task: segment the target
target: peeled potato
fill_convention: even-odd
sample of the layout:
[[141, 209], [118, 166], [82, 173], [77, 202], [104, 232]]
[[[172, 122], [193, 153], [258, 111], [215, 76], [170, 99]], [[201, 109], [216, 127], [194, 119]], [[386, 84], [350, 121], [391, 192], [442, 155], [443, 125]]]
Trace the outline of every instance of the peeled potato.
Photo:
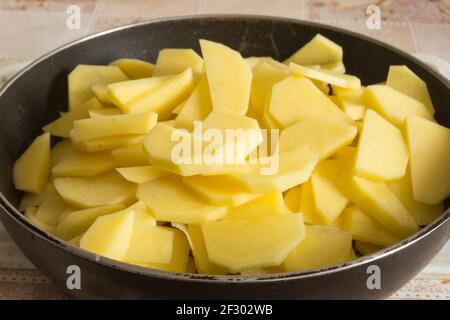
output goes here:
[[124, 58], [118, 59], [110, 63], [110, 65], [119, 67], [130, 79], [138, 79], [150, 77], [153, 75], [154, 69], [154, 65], [146, 61], [141, 60], [137, 59]]
[[194, 50], [190, 49], [164, 49], [159, 52], [158, 57], [156, 63], [154, 67], [154, 71], [153, 76], [157, 76], [171, 75], [179, 73], [191, 68], [193, 72], [201, 73], [203, 69], [203, 60]]

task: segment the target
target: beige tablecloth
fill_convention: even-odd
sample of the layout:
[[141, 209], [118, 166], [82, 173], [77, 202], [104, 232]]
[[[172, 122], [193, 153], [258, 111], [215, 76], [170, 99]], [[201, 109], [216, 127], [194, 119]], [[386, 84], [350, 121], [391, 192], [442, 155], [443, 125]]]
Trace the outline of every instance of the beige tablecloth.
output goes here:
[[[356, 31], [389, 43], [411, 53], [416, 54], [422, 59], [433, 64], [444, 73], [449, 72], [444, 65], [450, 61], [450, 0], [444, 0], [256, 0], [93, 0], [0, 0], [0, 84], [33, 59], [63, 44], [88, 34], [121, 25], [163, 17], [185, 15], [219, 13], [259, 14], [281, 16], [316, 21]], [[0, 224], [0, 299], [64, 298], [65, 296], [38, 271], [28, 261], [11, 241]], [[425, 270], [392, 297], [394, 299], [450, 299], [450, 243], [442, 251]], [[370, 5], [376, 5], [381, 11], [381, 29], [369, 30], [366, 23], [368, 17], [367, 10]], [[67, 28], [68, 17], [74, 12], [70, 5], [76, 5], [81, 13], [81, 23], [79, 28]]]

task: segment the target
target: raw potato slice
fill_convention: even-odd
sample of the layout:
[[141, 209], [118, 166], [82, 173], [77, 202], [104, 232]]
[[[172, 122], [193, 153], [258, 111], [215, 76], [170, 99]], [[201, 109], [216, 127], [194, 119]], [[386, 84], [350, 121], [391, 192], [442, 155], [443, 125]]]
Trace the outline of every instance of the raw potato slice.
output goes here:
[[167, 263], [171, 262], [174, 237], [174, 232], [162, 227], [138, 223], [134, 221], [133, 228], [129, 246], [126, 254], [123, 260], [128, 263], [148, 264], [151, 263]]
[[113, 107], [109, 108], [105, 108], [93, 110], [89, 110], [89, 117], [92, 118], [96, 118], [108, 116], [118, 115], [123, 114], [123, 111], [120, 109]]
[[74, 128], [71, 135], [71, 139], [78, 142], [83, 141], [113, 136], [134, 135], [145, 134], [149, 132], [155, 125], [157, 121], [157, 114], [153, 112], [138, 114], [128, 114], [80, 120], [74, 122]]
[[82, 235], [79, 235], [67, 241], [69, 243], [74, 246], [79, 247], [80, 245], [80, 241], [84, 234], [80, 234]]
[[127, 180], [131, 182], [139, 184], [144, 183], [158, 179], [167, 175], [168, 173], [156, 168], [152, 166], [138, 166], [136, 167], [131, 167], [117, 168], [116, 170]]
[[80, 240], [80, 248], [84, 249], [108, 258], [118, 260], [123, 260], [127, 253], [132, 235], [134, 218], [134, 212], [131, 208], [120, 212], [106, 215], [99, 217], [85, 233]]
[[280, 264], [288, 255], [304, 238], [304, 226], [301, 214], [290, 214], [264, 216], [251, 219], [235, 219], [203, 223], [201, 226], [206, 246], [209, 259], [213, 262], [229, 269], [233, 272], [239, 272], [246, 269], [264, 267]]
[[105, 105], [111, 104], [111, 102], [107, 86], [102, 84], [93, 84], [91, 88], [94, 95], [96, 99], [97, 99], [102, 103], [107, 104]]
[[352, 239], [351, 234], [331, 227], [321, 226], [311, 226], [305, 225], [305, 237], [301, 243], [293, 250], [283, 262], [281, 266], [284, 271], [301, 271], [313, 269], [318, 269], [341, 263], [348, 261], [351, 256], [352, 244]]
[[291, 188], [308, 180], [312, 172], [318, 161], [317, 157], [311, 153], [308, 148], [304, 147], [297, 148], [281, 152], [265, 159], [270, 164], [265, 164], [260, 157], [258, 164], [251, 166], [250, 172], [230, 174], [230, 176], [254, 193], [277, 192], [282, 192]]
[[331, 84], [333, 94], [340, 102], [345, 101], [351, 102], [357, 104], [362, 104], [363, 102], [363, 95], [365, 91], [366, 87], [362, 87], [356, 90], [352, 89], [344, 88], [338, 86], [332, 85]]
[[164, 49], [159, 52], [157, 60], [155, 65], [154, 72], [153, 76], [157, 77], [161, 76], [170, 75], [176, 74], [184, 71], [190, 67], [194, 73], [201, 73], [203, 70], [203, 60], [194, 50], [190, 49]]
[[315, 211], [322, 222], [321, 224], [329, 225], [335, 221], [347, 204], [348, 200], [343, 195], [340, 191], [335, 182], [342, 168], [342, 164], [336, 160], [325, 160], [317, 165], [311, 176], [310, 181]]
[[389, 232], [381, 225], [361, 210], [352, 204], [343, 211], [344, 226], [345, 230], [351, 233], [353, 239], [381, 246], [389, 246], [401, 240]]
[[369, 109], [366, 113], [363, 123], [363, 127], [359, 139], [355, 166], [354, 170], [355, 174], [361, 177], [375, 181], [386, 181], [398, 179], [404, 176], [408, 162], [409, 156], [406, 144], [403, 138], [401, 131], [374, 111]]
[[205, 119], [212, 109], [212, 104], [210, 95], [209, 90], [208, 81], [205, 74], [201, 76], [200, 80], [196, 87], [184, 104], [181, 110], [175, 120], [175, 126], [178, 128], [184, 128], [190, 131], [194, 130], [194, 121], [201, 121]]
[[64, 200], [68, 203], [76, 207], [85, 208], [112, 205], [117, 205], [121, 204], [126, 205], [132, 203], [135, 199], [136, 185], [127, 181], [116, 172], [112, 171], [112, 172], [96, 176], [91, 178], [71, 177], [58, 178], [54, 180], [55, 187]]
[[131, 80], [114, 83], [107, 85], [107, 88], [109, 93], [110, 99], [115, 105], [123, 110], [123, 111], [128, 112], [126, 105], [132, 101], [157, 88], [171, 77], [156, 77], [154, 78], [147, 78], [135, 80]]
[[126, 58], [122, 58], [114, 61], [110, 63], [110, 65], [119, 67], [130, 79], [138, 79], [152, 77], [154, 69], [154, 65], [153, 64], [143, 60]]
[[58, 219], [62, 212], [67, 208], [67, 204], [64, 202], [60, 196], [54, 196], [47, 199], [40, 205], [35, 213], [35, 218], [39, 220], [47, 225], [55, 227], [58, 223], [59, 219]]
[[44, 188], [48, 178], [50, 170], [50, 133], [44, 133], [36, 138], [33, 142], [16, 161], [13, 168], [13, 180], [16, 189], [33, 193], [40, 193]]
[[256, 198], [236, 208], [231, 209], [231, 212], [226, 216], [222, 219], [228, 220], [229, 219], [248, 219], [257, 218], [263, 216], [282, 214], [286, 214], [290, 212], [285, 205], [281, 192], [275, 192], [271, 193], [267, 193]]
[[143, 148], [143, 144], [136, 144], [136, 145], [119, 148], [111, 151], [111, 153], [115, 161], [122, 167], [145, 166], [151, 164]]
[[262, 117], [264, 110], [265, 102], [267, 95], [271, 90], [273, 85], [278, 82], [282, 80], [288, 76], [290, 72], [286, 67], [284, 69], [274, 66], [268, 62], [263, 62], [259, 64], [252, 70], [253, 74], [253, 78], [251, 86], [250, 101], [250, 108], [254, 113], [257, 118]]
[[172, 114], [172, 110], [187, 98], [191, 93], [195, 85], [195, 81], [193, 73], [191, 69], [187, 69], [187, 70], [170, 78], [159, 86], [136, 98], [125, 104], [124, 109], [126, 112], [133, 113], [143, 113], [152, 111], [158, 113], [158, 120], [166, 120], [170, 118]]
[[146, 264], [147, 267], [172, 272], [177, 272], [181, 273], [186, 272], [188, 265], [190, 246], [188, 241], [185, 235], [180, 231], [176, 229], [172, 228], [166, 228], [173, 232], [173, 250], [172, 257], [169, 263], [165, 264], [161, 263], [154, 263]]
[[94, 222], [100, 216], [120, 211], [126, 208], [122, 205], [116, 205], [112, 206], [97, 207], [88, 209], [74, 211], [70, 212], [60, 221], [58, 226], [57, 226], [55, 234], [59, 237], [65, 240], [69, 240], [76, 236], [85, 232]]
[[189, 232], [192, 242], [192, 252], [194, 257], [197, 270], [202, 274], [221, 275], [225, 274], [230, 272], [225, 267], [218, 265], [214, 263], [209, 259], [200, 225], [189, 225], [188, 228]]
[[369, 255], [383, 249], [383, 247], [382, 246], [378, 246], [368, 243], [360, 241], [355, 241], [355, 248], [360, 254], [365, 255]]
[[259, 57], [255, 56], [251, 56], [251, 57], [244, 58], [245, 62], [248, 64], [251, 69], [253, 69], [261, 64], [266, 63], [280, 69], [287, 69], [286, 65], [280, 62], [279, 62], [271, 57], [267, 56]]
[[[184, 107], [187, 101], [188, 100], [185, 100], [172, 110], [172, 113], [176, 115], [178, 115]], [[202, 77], [199, 78], [202, 79]], [[197, 84], [197, 86], [196, 89], [198, 86]]]
[[53, 168], [59, 161], [72, 152], [73, 152], [73, 147], [71, 142], [70, 139], [64, 139], [59, 142], [55, 144], [51, 150], [51, 167]]
[[138, 186], [137, 194], [137, 198], [145, 203], [153, 215], [157, 220], [181, 223], [201, 223], [207, 221], [211, 221], [219, 219], [227, 214], [227, 208], [222, 206], [215, 206], [209, 204], [186, 186], [183, 183], [177, 176], [167, 176]]
[[[245, 159], [262, 143], [263, 137], [257, 121], [249, 117], [233, 113], [227, 110], [220, 109], [216, 109], [209, 114], [202, 123], [195, 127], [193, 133], [194, 139], [203, 140], [203, 155], [207, 157], [210, 155], [212, 159], [216, 153], [220, 154], [222, 162], [226, 164], [241, 164], [245, 163]], [[214, 151], [209, 154], [208, 151]]]
[[313, 68], [299, 65], [295, 63], [289, 63], [289, 70], [296, 74], [300, 74], [308, 78], [317, 80], [340, 87], [345, 88], [356, 90], [360, 89], [361, 85], [360, 79], [355, 76], [340, 73], [328, 70]]
[[129, 208], [133, 209], [135, 212], [135, 222], [136, 224], [153, 226], [157, 226], [157, 222], [144, 202], [140, 201], [137, 201], [137, 202], [130, 206]]
[[111, 83], [128, 80], [128, 78], [118, 67], [114, 66], [88, 65], [79, 64], [69, 75], [68, 80], [69, 110], [72, 110], [93, 96], [93, 93], [91, 87], [95, 84], [101, 84], [105, 85]]
[[49, 198], [57, 195], [57, 193], [53, 183], [51, 182], [46, 182], [45, 186], [41, 192], [37, 194], [33, 193], [26, 193], [23, 197], [20, 203], [19, 208], [20, 211], [24, 211], [27, 208], [33, 206], [38, 206], [42, 204], [45, 200]]
[[55, 176], [89, 177], [90, 177], [113, 170], [117, 165], [117, 164], [109, 152], [85, 153], [74, 151], [62, 159], [52, 170], [52, 174]]
[[405, 176], [398, 180], [387, 183], [387, 185], [390, 189], [402, 203], [403, 205], [411, 215], [414, 219], [417, 225], [422, 226], [428, 225], [430, 223], [440, 216], [445, 210], [443, 204], [443, 203], [434, 204], [430, 205], [419, 201], [414, 200], [411, 178], [410, 170], [411, 169], [407, 168]]
[[400, 238], [404, 238], [416, 232], [418, 229], [417, 225], [412, 217], [404, 207], [400, 201], [383, 182], [373, 182], [360, 177], [354, 176], [352, 172], [352, 161], [350, 161], [343, 170], [338, 179], [338, 184], [342, 193], [351, 201], [383, 226], [394, 235]]
[[[163, 123], [159, 122], [150, 132], [145, 138], [144, 143], [144, 149], [148, 155], [152, 165], [159, 169], [184, 176], [191, 176], [196, 174], [213, 175], [217, 175], [226, 174], [234, 172], [247, 172], [250, 167], [246, 164], [206, 164], [203, 160], [203, 153], [197, 153], [193, 142], [193, 136], [185, 130], [178, 129]], [[192, 150], [194, 150], [194, 154], [191, 154]]]
[[316, 35], [316, 36], [296, 52], [288, 59], [284, 62], [287, 64], [291, 62], [302, 65], [320, 65], [327, 64], [335, 62], [342, 61], [343, 56], [343, 52], [342, 47], [333, 42], [325, 37], [319, 34]]
[[389, 69], [389, 71], [386, 82], [386, 85], [391, 87], [423, 103], [431, 114], [435, 112], [426, 83], [415, 74], [405, 65], [400, 65], [396, 66], [392, 65]]
[[450, 194], [450, 129], [435, 123], [416, 116], [411, 116], [407, 118], [405, 132], [406, 137], [410, 152], [410, 165], [413, 195], [415, 200], [430, 204], [436, 204], [441, 202], [447, 198]]
[[297, 186], [287, 190], [284, 196], [284, 201], [286, 206], [291, 212], [296, 213], [294, 212], [299, 212], [300, 208], [300, 206], [301, 186]]
[[309, 224], [320, 225], [324, 224], [323, 220], [316, 210], [314, 201], [311, 181], [307, 181], [307, 182], [301, 185], [300, 196], [300, 205], [299, 212], [303, 214], [304, 221]]
[[259, 196], [259, 194], [248, 192], [248, 190], [238, 183], [226, 175], [210, 176], [206, 176], [194, 175], [196, 176], [184, 177], [182, 181], [193, 190], [212, 204], [217, 205], [222, 205], [234, 207], [237, 207]]
[[343, 147], [352, 143], [358, 131], [356, 127], [345, 122], [339, 119], [334, 119], [331, 117], [326, 116], [324, 117], [307, 117], [290, 126], [283, 130], [280, 136], [280, 151], [283, 151], [303, 146], [307, 146], [321, 161], [327, 158]]
[[334, 62], [333, 62], [320, 65], [320, 69], [323, 69], [339, 73], [343, 73], [342, 74], [346, 72], [346, 69], [344, 64], [342, 60]]
[[315, 86], [311, 80], [297, 75], [292, 75], [277, 83], [273, 86], [272, 91], [268, 105], [268, 112], [276, 122], [280, 124], [283, 129], [306, 117], [311, 116], [323, 117], [327, 116], [345, 120], [350, 123], [351, 121], [332, 101]]
[[98, 110], [104, 107], [94, 96], [88, 100], [80, 105], [75, 109], [68, 112], [64, 114], [59, 118], [47, 125], [43, 127], [43, 130], [47, 132], [54, 136], [63, 137], [67, 138], [70, 137], [70, 131], [72, 130], [74, 121], [82, 119], [88, 118], [90, 110]]
[[28, 207], [25, 211], [25, 215], [28, 220], [35, 226], [40, 229], [48, 233], [55, 234], [55, 228], [42, 222], [34, 216], [37, 210], [37, 207], [31, 206], [33, 207]]
[[365, 105], [373, 109], [392, 123], [398, 127], [402, 127], [408, 115], [418, 115], [432, 121], [433, 117], [424, 104], [410, 97], [395, 89], [385, 85], [371, 85], [365, 90], [363, 98], [364, 105]]
[[224, 109], [241, 115], [245, 115], [248, 109], [252, 76], [251, 69], [242, 57], [239, 52], [233, 50], [221, 44], [205, 40], [200, 40], [200, 45], [206, 69], [213, 107], [215, 109]]
[[363, 119], [366, 112], [366, 108], [364, 105], [355, 103], [354, 102], [343, 100], [345, 101], [341, 101], [341, 107], [342, 109], [349, 118], [354, 121], [358, 121]]
[[132, 134], [130, 135], [126, 135], [105, 137], [88, 140], [78, 142], [76, 141], [72, 141], [74, 149], [84, 152], [96, 152], [110, 150], [123, 147], [134, 145], [142, 142], [144, 138], [144, 135], [136, 134]]

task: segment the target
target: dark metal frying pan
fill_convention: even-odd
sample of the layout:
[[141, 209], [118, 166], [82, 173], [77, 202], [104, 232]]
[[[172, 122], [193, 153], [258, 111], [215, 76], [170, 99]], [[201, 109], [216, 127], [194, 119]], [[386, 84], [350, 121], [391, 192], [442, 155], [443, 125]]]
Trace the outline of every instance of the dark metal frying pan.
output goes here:
[[[255, 277], [208, 276], [170, 273], [133, 266], [100, 257], [62, 242], [31, 225], [16, 209], [22, 194], [14, 189], [12, 181], [12, 167], [16, 159], [39, 133], [42, 126], [54, 119], [67, 107], [67, 74], [78, 64], [104, 64], [121, 57], [132, 57], [154, 61], [160, 49], [170, 47], [193, 48], [199, 52], [198, 39], [204, 38], [223, 43], [239, 50], [245, 56], [260, 56], [269, 55], [283, 60], [319, 32], [344, 47], [345, 64], [349, 73], [359, 76], [365, 84], [384, 81], [390, 64], [405, 64], [427, 82], [436, 111], [437, 121], [450, 128], [450, 83], [428, 67], [411, 56], [394, 48], [363, 36], [329, 26], [289, 19], [253, 16], [204, 16], [162, 20], [123, 27], [91, 36], [65, 46], [43, 57], [21, 72], [0, 91], [0, 218], [12, 238], [31, 261], [65, 291], [77, 298], [210, 298], [318, 298], [327, 299], [350, 298], [384, 298], [390, 296], [423, 269], [450, 237], [450, 219], [449, 200], [446, 204], [447, 210], [442, 216], [416, 234], [392, 247], [349, 263], [309, 272], [279, 274]], [[81, 271], [81, 290], [69, 290], [66, 286], [69, 265], [78, 265]], [[367, 285], [371, 264], [381, 268], [381, 289], [369, 289]]]

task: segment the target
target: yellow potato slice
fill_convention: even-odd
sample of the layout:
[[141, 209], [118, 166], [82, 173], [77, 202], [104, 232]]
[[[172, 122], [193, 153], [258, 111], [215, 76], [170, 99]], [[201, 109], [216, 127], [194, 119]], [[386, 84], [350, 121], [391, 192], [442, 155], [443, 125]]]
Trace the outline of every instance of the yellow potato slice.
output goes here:
[[203, 223], [201, 226], [209, 259], [213, 262], [229, 269], [233, 272], [239, 272], [247, 269], [271, 266], [280, 264], [288, 255], [304, 238], [304, 226], [301, 214], [289, 214], [263, 216], [251, 219], [235, 219]]
[[98, 217], [115, 212], [118, 212], [126, 208], [122, 205], [115, 205], [113, 206], [106, 206], [74, 211], [68, 213], [59, 223], [56, 229], [55, 234], [59, 237], [65, 240], [69, 240], [76, 236], [81, 234], [85, 232], [92, 224]]
[[54, 197], [47, 198], [38, 208], [34, 215], [34, 217], [39, 220], [47, 225], [55, 227], [58, 225], [59, 217], [62, 213], [67, 207], [67, 205], [60, 196], [52, 196]]
[[358, 121], [363, 119], [366, 112], [366, 108], [364, 105], [360, 104], [354, 103], [350, 101], [343, 100], [342, 102], [341, 100], [341, 107], [342, 109], [349, 118], [354, 121]]
[[135, 199], [136, 185], [127, 181], [115, 171], [89, 178], [81, 177], [68, 177], [58, 178], [54, 180], [55, 187], [58, 192], [67, 203], [80, 208], [85, 208], [112, 205], [117, 205], [121, 204], [126, 205], [132, 203]]
[[183, 105], [182, 109], [179, 111], [178, 115], [175, 120], [175, 126], [178, 128], [184, 128], [190, 131], [194, 130], [194, 121], [201, 121], [205, 119], [212, 110], [212, 105], [208, 83], [206, 75], [202, 75], [196, 87], [192, 93]]
[[209, 259], [203, 236], [202, 231], [200, 225], [192, 225], [192, 224], [188, 226], [189, 233], [192, 241], [192, 252], [194, 257], [197, 270], [202, 274], [221, 275], [231, 272], [224, 267], [216, 264]]
[[324, 117], [307, 117], [288, 127], [281, 132], [279, 144], [280, 146], [280, 152], [294, 148], [307, 146], [311, 151], [314, 154], [321, 160], [328, 158], [338, 150], [352, 143], [357, 133], [357, 128], [339, 119], [334, 119], [331, 117], [326, 116]]
[[363, 122], [363, 127], [359, 139], [354, 171], [356, 175], [374, 181], [386, 181], [398, 179], [404, 176], [409, 158], [407, 147], [400, 130], [375, 112], [375, 111], [368, 109]]
[[231, 209], [229, 214], [222, 219], [226, 220], [231, 219], [248, 219], [257, 218], [262, 216], [271, 215], [284, 214], [289, 213], [288, 209], [285, 205], [281, 192], [273, 192], [271, 193], [267, 193], [256, 198], [238, 207]]
[[51, 150], [51, 167], [53, 168], [59, 161], [72, 152], [73, 152], [73, 148], [72, 143], [69, 139], [64, 139], [59, 142], [55, 144]]
[[66, 138], [70, 137], [70, 131], [72, 130], [74, 121], [88, 118], [90, 110], [99, 110], [104, 107], [94, 96], [88, 100], [80, 105], [75, 109], [68, 112], [64, 114], [59, 118], [47, 125], [43, 127], [43, 131], [50, 132], [51, 135]]
[[360, 89], [361, 85], [360, 79], [355, 76], [351, 75], [344, 74], [328, 70], [313, 68], [299, 65], [291, 62], [289, 65], [289, 70], [296, 74], [302, 75], [308, 78], [317, 80], [340, 87], [345, 88], [356, 90]]
[[33, 206], [38, 206], [42, 204], [46, 199], [53, 197], [57, 195], [57, 192], [52, 182], [46, 182], [45, 186], [41, 192], [36, 194], [37, 193], [26, 193], [22, 198], [19, 207], [19, 211], [23, 211], [27, 208]]
[[305, 226], [305, 237], [301, 243], [291, 252], [283, 262], [281, 266], [282, 270], [287, 271], [303, 271], [313, 269], [318, 269], [345, 262], [351, 258], [352, 242], [351, 234], [331, 227], [321, 226]]
[[107, 85], [108, 93], [111, 101], [118, 107], [127, 113], [129, 111], [126, 106], [130, 102], [159, 87], [166, 81], [171, 77], [155, 77], [153, 78], [146, 78], [135, 80], [131, 80], [119, 82], [114, 83]]
[[108, 116], [118, 115], [123, 114], [122, 110], [118, 109], [120, 108], [110, 107], [112, 108], [105, 108], [93, 110], [89, 110], [89, 117], [92, 118], [96, 118]]
[[383, 249], [383, 247], [360, 241], [355, 241], [355, 248], [360, 254], [365, 255], [369, 255]]
[[301, 186], [296, 186], [286, 191], [286, 192], [284, 196], [284, 201], [287, 208], [292, 212], [299, 212], [300, 208], [300, 204]]
[[424, 104], [395, 89], [385, 85], [372, 85], [367, 87], [364, 93], [363, 100], [363, 104], [373, 109], [392, 123], [398, 127], [402, 127], [408, 115], [418, 115], [432, 121], [433, 117]]
[[282, 192], [291, 188], [308, 180], [319, 159], [306, 147], [300, 147], [278, 153], [270, 157], [272, 165], [268, 166], [263, 164], [261, 160], [255, 165], [251, 166], [250, 171], [243, 173], [236, 173], [230, 174], [230, 176], [254, 193], [277, 192]]
[[125, 262], [134, 264], [135, 263], [139, 264], [158, 263], [170, 263], [172, 256], [174, 238], [174, 233], [166, 228], [146, 224], [142, 224], [137, 221], [134, 221], [132, 233], [128, 249], [123, 259]]
[[219, 219], [227, 214], [227, 208], [223, 206], [216, 206], [209, 204], [202, 198], [194, 192], [189, 189], [177, 176], [167, 176], [162, 178], [139, 185], [137, 192], [137, 198], [145, 203], [150, 210], [152, 214], [157, 220], [180, 223], [201, 223], [207, 221], [211, 221]]
[[68, 81], [69, 110], [73, 110], [81, 104], [92, 97], [93, 93], [91, 87], [95, 84], [101, 84], [105, 85], [111, 83], [128, 80], [128, 78], [118, 67], [114, 66], [88, 65], [79, 64], [69, 75]]
[[281, 127], [285, 128], [306, 117], [311, 116], [316, 116], [321, 117], [328, 116], [343, 120], [351, 123], [351, 120], [323, 93], [317, 88], [311, 80], [298, 75], [292, 75], [273, 85], [269, 102], [267, 106], [268, 112]]
[[191, 68], [193, 72], [197, 73], [201, 73], [203, 70], [203, 60], [194, 50], [190, 49], [172, 49], [164, 49], [159, 52], [157, 60], [155, 65], [154, 70], [153, 76], [156, 77], [176, 74], [184, 71], [187, 69]]
[[253, 69], [261, 64], [266, 63], [271, 65], [279, 69], [287, 69], [286, 65], [276, 60], [271, 57], [266, 56], [260, 57], [255, 56], [251, 56], [244, 59], [251, 69]]
[[111, 100], [109, 94], [107, 86], [103, 84], [93, 84], [91, 88], [94, 95], [96, 99], [102, 103], [106, 104], [107, 105], [111, 104]]
[[246, 114], [248, 108], [252, 78], [252, 73], [250, 68], [240, 54], [240, 53], [224, 45], [206, 40], [200, 40], [200, 45], [206, 69], [213, 107], [215, 109], [224, 109], [242, 115]]
[[196, 176], [184, 177], [183, 182], [193, 190], [212, 204], [217, 205], [222, 205], [234, 207], [237, 207], [261, 195], [249, 192], [248, 192], [245, 187], [235, 181], [228, 176], [224, 175], [212, 176], [206, 176], [194, 175]]
[[402, 203], [403, 205], [412, 216], [414, 219], [417, 225], [422, 226], [428, 225], [430, 223], [440, 216], [444, 211], [444, 207], [442, 202], [437, 204], [432, 204], [432, 205], [421, 202], [414, 199], [411, 179], [410, 168], [407, 168], [405, 176], [398, 180], [388, 182], [387, 185], [389, 188]]
[[152, 166], [139, 166], [135, 167], [116, 168], [120, 175], [121, 175], [128, 181], [139, 184], [144, 183], [155, 180], [168, 175], [168, 173]]
[[386, 82], [386, 85], [391, 87], [413, 98], [418, 101], [422, 102], [427, 108], [429, 112], [433, 115], [435, 111], [433, 106], [429, 92], [426, 83], [410, 70], [407, 66], [403, 65], [393, 65], [390, 66]]
[[57, 163], [52, 169], [52, 174], [57, 177], [63, 176], [82, 177], [90, 177], [110, 171], [116, 168], [117, 164], [109, 152], [99, 152], [85, 153], [74, 151]]
[[407, 118], [405, 129], [405, 134], [410, 153], [410, 164], [412, 187], [414, 199], [429, 204], [436, 204], [441, 202], [447, 198], [450, 194], [450, 129], [428, 120], [415, 116], [411, 116]]
[[111, 153], [115, 161], [122, 167], [126, 167], [145, 166], [151, 164], [143, 148], [143, 144], [137, 144], [131, 146], [123, 147], [112, 150]]
[[344, 226], [345, 230], [351, 233], [354, 240], [362, 241], [376, 245], [383, 246], [389, 246], [401, 240], [389, 232], [381, 225], [357, 207], [352, 205], [343, 210]]
[[302, 65], [320, 65], [327, 64], [335, 62], [342, 61], [343, 56], [343, 52], [342, 47], [325, 37], [319, 34], [317, 35], [285, 61], [286, 65], [292, 62]]
[[49, 175], [51, 162], [50, 155], [50, 133], [44, 133], [36, 138], [32, 143], [16, 161], [13, 168], [13, 180], [16, 189], [26, 191], [32, 193], [40, 193], [44, 189]]
[[138, 79], [152, 77], [154, 69], [154, 65], [153, 64], [143, 60], [137, 59], [126, 58], [122, 58], [114, 61], [109, 64], [110, 65], [119, 67], [130, 79]]
[[158, 120], [166, 120], [170, 118], [172, 114], [172, 110], [187, 98], [191, 93], [195, 85], [195, 79], [191, 68], [176, 75], [165, 81], [162, 84], [125, 104], [123, 108], [127, 113], [137, 113], [154, 112], [158, 113]]
[[340, 191], [336, 184], [336, 180], [342, 169], [342, 164], [336, 160], [325, 160], [317, 165], [310, 178], [311, 188], [315, 212], [320, 218], [322, 224], [328, 225], [334, 222], [348, 203], [348, 201]]
[[84, 234], [80, 240], [80, 248], [87, 250], [108, 258], [117, 260], [121, 260], [126, 256], [130, 243], [133, 230], [134, 212], [131, 208], [123, 211], [98, 217], [88, 230]]
[[256, 117], [262, 117], [264, 110], [267, 95], [271, 90], [273, 85], [287, 77], [289, 74], [289, 70], [286, 68], [283, 69], [275, 66], [268, 62], [262, 62], [252, 69], [253, 74], [253, 78], [251, 86], [250, 101], [250, 108], [254, 113]]
[[105, 137], [93, 139], [82, 141], [72, 141], [73, 147], [75, 149], [82, 152], [97, 152], [135, 145], [142, 142], [144, 138], [144, 135], [138, 134], [132, 134], [130, 135], [125, 135]]
[[187, 271], [189, 257], [190, 247], [189, 243], [185, 235], [180, 231], [176, 229], [172, 228], [165, 228], [173, 232], [174, 237], [173, 238], [173, 250], [172, 257], [169, 263], [151, 263], [144, 265], [147, 267], [172, 272], [177, 272], [182, 273]]
[[153, 112], [138, 114], [127, 114], [79, 120], [75, 121], [73, 130], [71, 134], [71, 139], [78, 142], [83, 141], [113, 136], [133, 135], [146, 134], [154, 127], [157, 121], [157, 114]]
[[404, 207], [400, 201], [390, 190], [384, 182], [375, 182], [353, 175], [352, 168], [354, 160], [347, 163], [338, 179], [338, 185], [341, 191], [346, 197], [383, 226], [394, 235], [400, 238], [404, 238], [416, 232], [418, 229], [417, 225], [412, 217]]
[[26, 218], [34, 225], [38, 228], [42, 230], [51, 234], [55, 234], [55, 227], [53, 226], [48, 225], [44, 223], [35, 217], [35, 214], [37, 210], [37, 207], [33, 206], [26, 208], [25, 213]]

